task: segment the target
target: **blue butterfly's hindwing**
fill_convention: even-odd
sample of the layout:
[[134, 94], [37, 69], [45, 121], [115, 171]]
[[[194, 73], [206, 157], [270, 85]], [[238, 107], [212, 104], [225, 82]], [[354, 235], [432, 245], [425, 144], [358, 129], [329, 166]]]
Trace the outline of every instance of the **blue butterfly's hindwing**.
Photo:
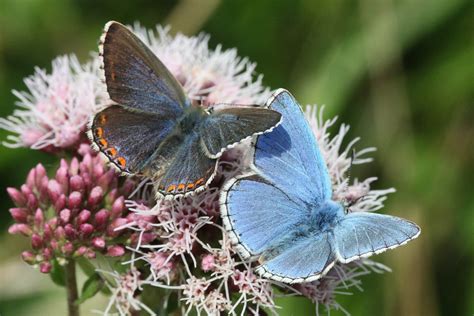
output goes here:
[[220, 198], [222, 219], [232, 241], [243, 258], [259, 258], [260, 266], [255, 270], [263, 276], [287, 283], [307, 282], [321, 278], [337, 261], [345, 263], [395, 248], [417, 237], [421, 231], [417, 225], [409, 221], [392, 216], [362, 212], [346, 214], [341, 204], [331, 200], [332, 196], [331, 182], [327, 168], [311, 130], [299, 106], [291, 95], [285, 90], [280, 90], [269, 100], [270, 108], [282, 113], [283, 122], [270, 133], [258, 136], [255, 146], [254, 165], [248, 173], [229, 180], [224, 185]]

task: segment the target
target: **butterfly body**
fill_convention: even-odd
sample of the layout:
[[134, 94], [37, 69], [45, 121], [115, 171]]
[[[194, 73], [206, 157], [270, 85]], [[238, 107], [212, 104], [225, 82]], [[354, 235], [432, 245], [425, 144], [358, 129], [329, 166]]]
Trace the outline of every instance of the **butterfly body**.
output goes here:
[[257, 137], [252, 168], [249, 172], [232, 179], [225, 183], [220, 199], [222, 219], [232, 241], [243, 258], [258, 258], [260, 266], [255, 270], [265, 277], [288, 283], [308, 282], [319, 278], [329, 271], [336, 262], [346, 263], [373, 255], [399, 246], [417, 237], [421, 231], [417, 225], [409, 221], [393, 216], [364, 212], [347, 212], [341, 203], [332, 199], [332, 184], [327, 167], [312, 131], [295, 99], [285, 90], [278, 90], [268, 103], [269, 107], [281, 113], [284, 121], [271, 132]]
[[157, 197], [173, 198], [197, 192], [207, 187], [215, 176], [218, 160], [224, 151], [255, 135], [267, 132], [280, 123], [281, 116], [278, 112], [261, 107], [249, 106], [209, 109], [194, 105], [186, 96], [181, 85], [165, 66], [147, 46], [126, 27], [119, 23], [113, 21], [106, 24], [99, 48], [103, 64], [104, 78], [110, 98], [116, 103], [99, 112], [92, 118], [88, 134], [94, 147], [102, 153], [111, 164], [124, 174], [139, 174], [147, 176], [153, 181]]

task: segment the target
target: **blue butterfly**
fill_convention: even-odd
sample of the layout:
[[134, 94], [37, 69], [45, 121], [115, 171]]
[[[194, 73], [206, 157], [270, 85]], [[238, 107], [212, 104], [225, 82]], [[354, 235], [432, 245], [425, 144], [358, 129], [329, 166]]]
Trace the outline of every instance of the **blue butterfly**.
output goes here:
[[124, 174], [144, 174], [153, 180], [158, 197], [169, 197], [173, 198], [202, 190], [211, 182], [216, 172], [217, 162], [224, 151], [253, 136], [269, 131], [281, 121], [281, 115], [276, 111], [256, 106], [217, 106], [206, 109], [192, 104], [186, 96], [180, 84], [150, 49], [134, 34], [125, 25], [112, 21], [107, 23], [99, 45], [107, 90], [110, 97], [116, 104], [110, 106], [96, 114], [91, 121], [88, 134], [95, 148], [105, 155], [111, 164]]
[[288, 91], [281, 89], [269, 101], [270, 107], [282, 114], [283, 122], [270, 133], [257, 137], [253, 165], [249, 172], [225, 183], [220, 199], [223, 222], [239, 252], [245, 259], [258, 257], [260, 265], [255, 270], [264, 277], [288, 283], [308, 282], [319, 278], [329, 271], [336, 261], [346, 263], [391, 249], [398, 247], [417, 237], [421, 229], [414, 223], [397, 217], [366, 212], [348, 213], [341, 204], [331, 199], [332, 195], [331, 181], [326, 165], [313, 134], [298, 104]]

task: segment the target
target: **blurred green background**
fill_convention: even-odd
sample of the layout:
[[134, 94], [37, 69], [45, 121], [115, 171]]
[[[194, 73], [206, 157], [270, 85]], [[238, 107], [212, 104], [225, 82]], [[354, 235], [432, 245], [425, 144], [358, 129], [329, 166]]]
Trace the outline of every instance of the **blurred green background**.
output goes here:
[[[354, 315], [472, 315], [474, 311], [474, 27], [473, 1], [465, 0], [414, 0], [236, 1], [178, 1], [0, 0], [0, 117], [13, 112], [15, 99], [10, 89], [24, 89], [23, 78], [33, 73], [34, 66], [48, 68], [52, 59], [59, 54], [75, 53], [85, 62], [90, 50], [97, 50], [97, 42], [104, 24], [112, 19], [127, 23], [138, 21], [151, 29], [156, 23], [171, 24], [173, 32], [196, 34], [202, 31], [210, 34], [212, 47], [220, 43], [226, 48], [237, 47], [240, 55], [258, 63], [257, 72], [264, 74], [264, 83], [272, 88], [287, 87], [302, 104], [326, 104], [326, 116], [339, 115], [340, 121], [351, 124], [350, 138], [363, 136], [357, 147], [376, 146], [375, 163], [352, 169], [352, 177], [378, 176], [377, 188], [395, 187], [399, 192], [389, 197], [384, 212], [406, 217], [420, 223], [422, 236], [404, 248], [381, 255], [375, 258], [393, 268], [393, 273], [363, 277], [364, 292], [356, 292], [351, 296], [339, 296], [338, 302]], [[44, 276], [23, 263], [19, 256], [21, 250], [28, 247], [24, 238], [7, 234], [6, 230], [11, 221], [8, 210], [12, 205], [4, 190], [8, 186], [20, 186], [30, 168], [40, 161], [47, 165], [52, 164], [52, 157], [30, 150], [0, 148], [0, 315], [65, 315], [65, 294]], [[315, 309], [304, 299], [283, 300], [282, 315], [311, 315]], [[104, 298], [98, 297], [89, 302], [82, 308], [85, 316], [92, 308], [104, 309]], [[6, 133], [1, 131], [0, 138], [4, 140]], [[343, 315], [333, 310], [332, 315]]]

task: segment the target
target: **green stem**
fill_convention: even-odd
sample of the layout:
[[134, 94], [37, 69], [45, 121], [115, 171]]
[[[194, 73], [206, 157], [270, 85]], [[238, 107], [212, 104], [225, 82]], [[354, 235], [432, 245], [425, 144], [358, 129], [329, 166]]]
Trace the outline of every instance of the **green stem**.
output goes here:
[[74, 259], [69, 259], [65, 267], [66, 279], [67, 300], [68, 306], [68, 316], [79, 316], [79, 306], [75, 303], [78, 299], [78, 295], [76, 275], [76, 265]]

